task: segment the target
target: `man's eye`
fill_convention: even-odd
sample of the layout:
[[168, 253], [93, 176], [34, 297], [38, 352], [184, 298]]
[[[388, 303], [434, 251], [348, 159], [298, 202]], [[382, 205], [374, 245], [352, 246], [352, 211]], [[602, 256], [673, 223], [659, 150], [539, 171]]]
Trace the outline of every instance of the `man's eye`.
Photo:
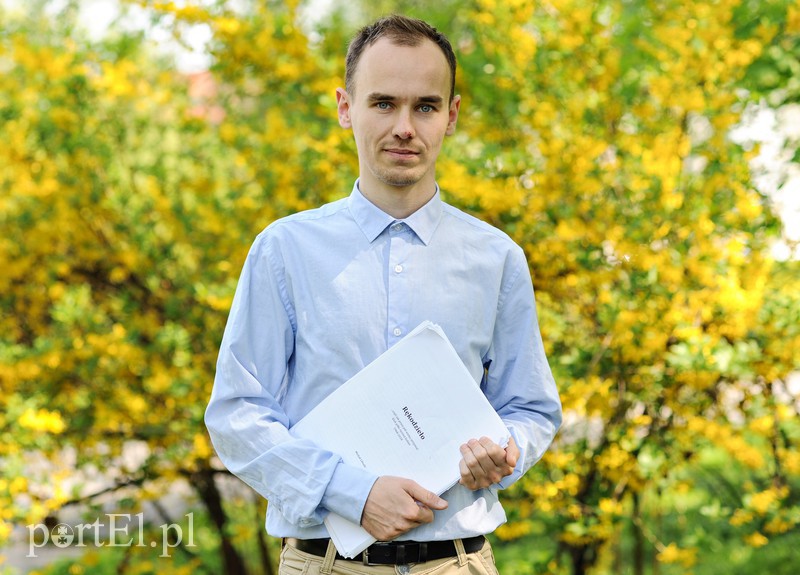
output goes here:
[[429, 105], [421, 105], [419, 108], [420, 111], [424, 113], [430, 113], [434, 111], [434, 110], [433, 106]]
[[388, 110], [390, 108], [390, 104], [387, 102], [378, 102], [376, 105], [378, 109], [384, 110]]

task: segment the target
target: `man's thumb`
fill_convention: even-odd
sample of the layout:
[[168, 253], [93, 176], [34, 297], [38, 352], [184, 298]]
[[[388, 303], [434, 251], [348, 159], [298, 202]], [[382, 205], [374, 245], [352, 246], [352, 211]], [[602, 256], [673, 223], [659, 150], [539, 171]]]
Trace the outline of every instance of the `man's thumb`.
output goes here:
[[438, 496], [434, 493], [425, 489], [418, 485], [415, 485], [408, 493], [419, 503], [429, 508], [437, 510], [442, 510], [448, 507], [447, 501]]

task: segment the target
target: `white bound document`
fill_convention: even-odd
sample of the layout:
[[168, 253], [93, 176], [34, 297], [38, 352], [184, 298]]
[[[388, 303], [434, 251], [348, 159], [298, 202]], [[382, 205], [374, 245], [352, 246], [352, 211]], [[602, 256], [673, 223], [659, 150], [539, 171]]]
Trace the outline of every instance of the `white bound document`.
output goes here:
[[[460, 446], [473, 438], [488, 437], [500, 445], [507, 445], [510, 435], [505, 425], [489, 403], [442, 330], [438, 325], [425, 321], [321, 402], [289, 431], [295, 436], [310, 439], [322, 448], [339, 454], [345, 463], [366, 468], [376, 474], [410, 478], [429, 490], [441, 495], [460, 479], [459, 463], [461, 459]], [[375, 541], [367, 530], [332, 512], [324, 522], [339, 553], [348, 558], [354, 557]]]

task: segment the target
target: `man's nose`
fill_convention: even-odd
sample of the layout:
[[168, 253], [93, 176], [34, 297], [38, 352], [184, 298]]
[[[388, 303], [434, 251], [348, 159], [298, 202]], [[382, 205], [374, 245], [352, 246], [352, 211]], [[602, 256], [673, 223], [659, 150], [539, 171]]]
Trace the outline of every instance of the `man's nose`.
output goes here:
[[397, 115], [395, 120], [393, 133], [397, 137], [403, 140], [407, 140], [414, 137], [415, 133], [410, 111], [400, 110]]

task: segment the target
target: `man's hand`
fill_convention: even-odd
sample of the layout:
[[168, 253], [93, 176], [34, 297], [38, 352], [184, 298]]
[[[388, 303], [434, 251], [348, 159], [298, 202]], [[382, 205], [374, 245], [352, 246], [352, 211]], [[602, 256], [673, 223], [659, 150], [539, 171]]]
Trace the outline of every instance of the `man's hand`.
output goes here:
[[480, 441], [473, 439], [466, 444], [461, 446], [462, 459], [460, 463], [461, 478], [460, 483], [470, 489], [475, 490], [488, 487], [500, 481], [513, 472], [520, 454], [519, 450], [512, 437], [505, 449], [488, 438], [483, 436]]
[[447, 502], [410, 479], [381, 475], [372, 487], [363, 511], [361, 526], [379, 541], [389, 541], [424, 523], [430, 523], [434, 517], [433, 511], [446, 509]]

